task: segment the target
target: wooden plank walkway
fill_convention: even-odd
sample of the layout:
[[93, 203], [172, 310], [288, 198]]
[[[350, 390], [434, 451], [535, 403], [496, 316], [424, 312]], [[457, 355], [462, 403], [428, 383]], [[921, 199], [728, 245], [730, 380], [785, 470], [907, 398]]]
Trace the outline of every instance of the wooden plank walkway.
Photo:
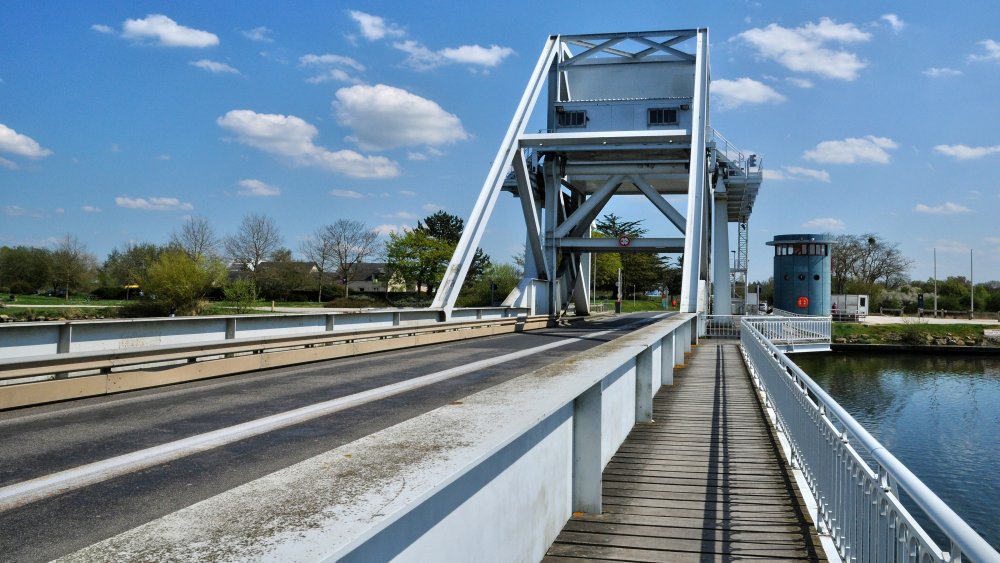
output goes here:
[[576, 513], [547, 552], [544, 562], [592, 560], [660, 562], [765, 560], [791, 560], [826, 561], [824, 554], [779, 448], [765, 420], [737, 346], [731, 342], [703, 340], [687, 358], [688, 366], [674, 371], [674, 386], [663, 386], [654, 400], [654, 423], [636, 426], [603, 473], [603, 514]]

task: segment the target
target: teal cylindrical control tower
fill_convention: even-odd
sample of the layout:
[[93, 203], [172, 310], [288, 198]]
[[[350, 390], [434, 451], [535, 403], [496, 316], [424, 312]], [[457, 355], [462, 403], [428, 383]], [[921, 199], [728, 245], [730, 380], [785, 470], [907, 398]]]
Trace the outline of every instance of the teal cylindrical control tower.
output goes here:
[[789, 234], [775, 236], [773, 240], [765, 244], [774, 247], [774, 291], [773, 304], [775, 308], [799, 314], [826, 316], [831, 315], [831, 253], [834, 240], [830, 234]]

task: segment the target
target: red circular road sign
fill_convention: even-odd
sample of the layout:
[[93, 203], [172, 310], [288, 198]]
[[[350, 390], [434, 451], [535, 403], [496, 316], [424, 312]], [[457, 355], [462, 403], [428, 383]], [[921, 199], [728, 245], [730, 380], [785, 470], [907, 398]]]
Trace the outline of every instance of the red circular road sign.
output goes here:
[[809, 300], [808, 297], [802, 296], [797, 298], [797, 306], [800, 308], [807, 308], [809, 304]]
[[619, 245], [625, 247], [625, 246], [629, 246], [631, 242], [631, 238], [628, 236], [621, 236], [618, 240]]

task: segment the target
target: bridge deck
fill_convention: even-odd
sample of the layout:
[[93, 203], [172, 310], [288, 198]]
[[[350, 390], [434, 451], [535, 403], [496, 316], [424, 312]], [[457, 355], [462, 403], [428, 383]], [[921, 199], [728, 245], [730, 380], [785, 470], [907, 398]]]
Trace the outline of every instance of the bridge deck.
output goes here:
[[701, 340], [683, 369], [675, 370], [674, 386], [664, 386], [654, 400], [654, 423], [636, 426], [603, 473], [603, 514], [574, 514], [549, 550], [544, 562], [590, 559], [621, 561], [724, 561], [762, 558], [825, 561], [821, 546], [757, 400], [736, 344]]

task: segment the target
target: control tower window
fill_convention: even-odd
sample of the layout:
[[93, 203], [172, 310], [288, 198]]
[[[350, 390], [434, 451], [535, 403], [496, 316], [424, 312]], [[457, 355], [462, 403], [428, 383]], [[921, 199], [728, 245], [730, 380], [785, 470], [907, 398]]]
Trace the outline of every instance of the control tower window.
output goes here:
[[657, 108], [650, 108], [648, 111], [648, 125], [651, 126], [674, 125], [678, 124], [677, 109]]
[[561, 127], [585, 127], [587, 119], [586, 111], [582, 110], [576, 111], [565, 111], [557, 113], [558, 117], [558, 125]]

